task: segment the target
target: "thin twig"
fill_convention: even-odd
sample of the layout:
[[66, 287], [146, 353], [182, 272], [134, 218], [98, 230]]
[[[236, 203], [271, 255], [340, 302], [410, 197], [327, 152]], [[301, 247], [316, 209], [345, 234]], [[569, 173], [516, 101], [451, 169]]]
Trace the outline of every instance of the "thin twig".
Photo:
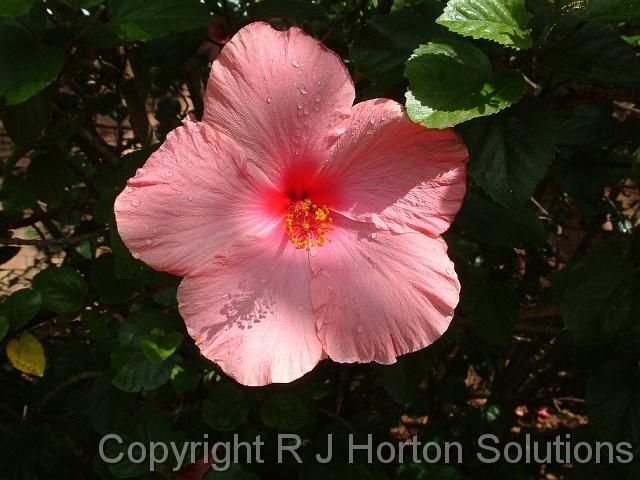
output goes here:
[[204, 112], [204, 101], [203, 97], [204, 93], [204, 88], [198, 71], [193, 67], [191, 70], [185, 73], [185, 80], [189, 95], [194, 108], [194, 114], [198, 120], [201, 120]]
[[41, 246], [66, 245], [80, 243], [87, 240], [98, 237], [104, 234], [107, 230], [99, 230], [101, 231], [92, 232], [76, 236], [77, 237], [66, 237], [47, 239], [42, 240], [32, 239], [8, 238], [0, 238], [0, 245], [5, 245], [22, 246], [26, 245]]
[[324, 408], [318, 407], [318, 412], [323, 414], [339, 422], [359, 440], [362, 440], [362, 438], [358, 431], [345, 419]]
[[516, 324], [514, 328], [516, 332], [541, 334], [555, 336], [562, 334], [565, 330], [561, 328], [557, 327], [553, 327], [540, 325], [524, 324]]
[[76, 137], [80, 146], [84, 152], [88, 154], [87, 150], [96, 154], [111, 166], [116, 167], [119, 165], [120, 161], [118, 156], [111, 151], [110, 147], [101, 137], [94, 135], [85, 128], [77, 128]]
[[121, 92], [130, 113], [129, 118], [135, 135], [141, 143], [145, 146], [151, 145], [157, 142], [155, 133], [150, 123], [146, 109], [145, 99], [140, 93], [136, 85], [133, 68], [130, 61], [127, 58], [126, 65], [126, 74], [121, 84]]
[[71, 377], [58, 385], [45, 396], [42, 401], [40, 405], [40, 410], [42, 410], [47, 403], [56, 395], [62, 390], [68, 386], [75, 384], [84, 380], [93, 379], [98, 377], [104, 373], [100, 371], [89, 371], [87, 372], [83, 372]]

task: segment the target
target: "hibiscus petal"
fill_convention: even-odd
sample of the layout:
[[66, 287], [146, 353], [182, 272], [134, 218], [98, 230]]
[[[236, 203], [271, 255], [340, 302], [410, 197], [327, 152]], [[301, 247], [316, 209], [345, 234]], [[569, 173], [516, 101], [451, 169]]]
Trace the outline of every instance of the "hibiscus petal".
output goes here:
[[222, 246], [232, 243], [242, 233], [256, 232], [277, 225], [280, 229], [282, 220], [277, 217], [276, 210], [268, 205], [277, 202], [280, 195], [257, 167], [246, 161], [241, 150], [228, 139], [204, 124], [188, 121], [170, 133], [163, 144], [127, 184], [125, 190], [117, 197], [114, 207], [118, 230], [124, 242], [134, 255], [156, 269], [184, 275], [211, 259]]
[[272, 238], [243, 239], [231, 247], [212, 264], [184, 279], [178, 291], [179, 308], [188, 330], [205, 356], [220, 365], [224, 372], [244, 385], [263, 385], [275, 382], [291, 382], [311, 370], [324, 355], [316, 333], [315, 318], [309, 295], [310, 271], [307, 253], [294, 248], [284, 235], [277, 237], [274, 231]]
[[309, 163], [311, 171], [323, 159], [338, 135], [344, 131], [355, 95], [352, 81], [348, 71], [337, 54], [329, 50], [320, 42], [296, 27], [281, 32], [262, 22], [250, 24], [239, 31], [225, 47], [213, 63], [206, 91], [204, 121], [251, 149], [255, 161], [283, 189], [294, 183], [292, 167], [297, 164], [295, 175], [308, 174], [299, 164]]
[[445, 242], [439, 238], [432, 238], [420, 233], [395, 234], [385, 230], [376, 230], [372, 224], [356, 222], [337, 215], [331, 242], [318, 249], [316, 256], [311, 258], [313, 277], [311, 284], [311, 298], [318, 320], [318, 335], [328, 356], [337, 362], [366, 362], [375, 361], [386, 364], [395, 362], [397, 356], [421, 349], [438, 339], [448, 327], [459, 298], [460, 286], [452, 264], [447, 255]]
[[466, 189], [466, 163], [468, 154], [464, 145], [455, 132], [448, 130], [427, 129], [410, 121], [400, 104], [392, 100], [376, 99], [360, 103], [354, 106], [349, 127], [339, 141], [332, 160], [326, 167], [324, 173], [330, 189], [325, 195], [335, 200], [331, 208], [354, 220], [372, 222], [380, 228], [390, 229], [395, 232], [421, 231], [435, 238], [447, 229], [460, 208]]

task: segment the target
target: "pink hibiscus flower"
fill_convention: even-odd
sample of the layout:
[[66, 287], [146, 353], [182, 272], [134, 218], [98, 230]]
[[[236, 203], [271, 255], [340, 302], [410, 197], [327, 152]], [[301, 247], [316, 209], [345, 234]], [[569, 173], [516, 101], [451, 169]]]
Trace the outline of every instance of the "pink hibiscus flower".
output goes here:
[[397, 102], [380, 98], [353, 105], [354, 87], [346, 67], [336, 54], [296, 27], [280, 32], [263, 23], [253, 23], [238, 31], [214, 62], [207, 87], [203, 122], [189, 120], [169, 134], [165, 142], [129, 182], [114, 204], [118, 229], [129, 250], [153, 268], [185, 277], [178, 290], [179, 309], [201, 352], [239, 382], [248, 385], [289, 382], [305, 374], [327, 356], [338, 362], [395, 362], [398, 356], [430, 345], [447, 329], [458, 301], [460, 286], [441, 234], [449, 227], [464, 197], [467, 150], [452, 130], [429, 130], [411, 122]]

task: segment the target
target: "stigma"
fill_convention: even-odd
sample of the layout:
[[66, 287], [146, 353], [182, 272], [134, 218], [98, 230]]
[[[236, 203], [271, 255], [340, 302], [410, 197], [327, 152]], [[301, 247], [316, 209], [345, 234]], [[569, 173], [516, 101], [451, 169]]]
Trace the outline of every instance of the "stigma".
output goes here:
[[310, 199], [307, 199], [295, 201], [289, 205], [285, 219], [286, 223], [286, 231], [289, 238], [297, 249], [304, 249], [308, 251], [313, 248], [322, 246], [327, 241], [326, 237], [327, 233], [333, 231], [332, 220], [328, 207], [325, 205], [320, 206], [316, 204]]

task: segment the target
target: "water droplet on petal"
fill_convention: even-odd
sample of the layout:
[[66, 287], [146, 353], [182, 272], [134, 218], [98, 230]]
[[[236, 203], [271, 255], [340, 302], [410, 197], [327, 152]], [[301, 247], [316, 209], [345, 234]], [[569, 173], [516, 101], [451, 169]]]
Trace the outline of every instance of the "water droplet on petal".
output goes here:
[[358, 333], [362, 333], [364, 329], [364, 328], [363, 324], [359, 323], [358, 323], [356, 327], [356, 329]]
[[319, 112], [319, 108], [317, 105], [314, 107], [314, 111]]
[[370, 118], [369, 122], [372, 124], [375, 124], [375, 120], [374, 118]]
[[298, 108], [299, 109], [303, 109], [304, 105], [302, 102], [298, 102], [297, 106]]
[[447, 274], [452, 275], [454, 274], [454, 269], [450, 267], [446, 268], [446, 270]]
[[309, 115], [309, 111], [308, 107], [305, 106], [303, 110], [304, 115]]
[[145, 242], [146, 245], [151, 245], [153, 242], [153, 240], [151, 239], [146, 239]]
[[303, 86], [299, 88], [301, 95], [307, 95], [308, 92], [307, 89]]
[[129, 187], [126, 188], [126, 192], [129, 193], [133, 192], [134, 189], [133, 188], [129, 186]]
[[131, 200], [131, 205], [135, 207], [138, 207], [140, 204], [140, 200], [137, 198], [135, 198]]
[[377, 237], [377, 233], [373, 232], [374, 233], [371, 233], [370, 237], [375, 240]]
[[297, 60], [293, 60], [291, 63], [295, 68], [299, 68], [300, 66], [299, 62]]
[[319, 103], [321, 99], [321, 98], [318, 94], [315, 98], [316, 103]]
[[140, 254], [136, 252], [132, 253], [132, 255], [134, 259], [138, 259], [140, 258]]
[[270, 96], [268, 96], [266, 100], [267, 103], [271, 103], [272, 101], [272, 97]]

